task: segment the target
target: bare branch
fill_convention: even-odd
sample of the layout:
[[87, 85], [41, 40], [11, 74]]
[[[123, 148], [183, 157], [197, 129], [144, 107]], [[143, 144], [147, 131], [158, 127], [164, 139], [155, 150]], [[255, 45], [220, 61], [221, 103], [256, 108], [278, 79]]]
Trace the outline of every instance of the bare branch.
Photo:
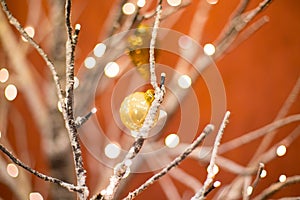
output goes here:
[[145, 138], [148, 134], [152, 127], [154, 123], [155, 118], [161, 103], [163, 100], [165, 92], [165, 88], [164, 84], [165, 74], [163, 73], [160, 87], [158, 86], [156, 78], [155, 69], [155, 60], [154, 51], [156, 40], [157, 32], [161, 15], [161, 0], [157, 6], [156, 13], [156, 17], [152, 31], [152, 35], [150, 43], [150, 48], [149, 52], [150, 56], [149, 60], [150, 64], [150, 81], [155, 91], [154, 97], [155, 97], [154, 101], [152, 102], [144, 122], [142, 126], [138, 131], [135, 141], [129, 150], [127, 154], [121, 163], [117, 164], [114, 171], [114, 174], [111, 176], [109, 185], [103, 190], [91, 199], [113, 199], [116, 191], [121, 181], [132, 163], [132, 161], [140, 151], [143, 145]]
[[294, 175], [296, 176], [288, 177], [285, 182], [280, 182], [272, 184], [272, 185], [263, 191], [260, 195], [256, 196], [253, 200], [265, 200], [272, 196], [274, 194], [279, 191], [283, 188], [291, 185], [300, 183], [300, 176], [298, 175]]
[[16, 164], [23, 168], [37, 177], [45, 181], [57, 184], [69, 190], [70, 191], [82, 193], [84, 190], [84, 188], [79, 186], [76, 186], [72, 184], [65, 182], [59, 179], [48, 176], [41, 173], [33, 169], [27, 165], [25, 164], [17, 158], [8, 150], [1, 144], [0, 145], [0, 150], [5, 154]]
[[215, 173], [213, 170], [216, 160], [218, 149], [224, 131], [230, 115], [230, 113], [228, 110], [225, 114], [225, 115], [221, 124], [215, 140], [212, 152], [211, 157], [210, 163], [208, 167], [208, 172], [207, 177], [202, 188], [192, 197], [192, 200], [204, 199], [205, 197], [205, 193], [212, 182], [216, 174]]
[[75, 50], [77, 39], [80, 29], [80, 25], [77, 25], [74, 37], [73, 35], [73, 30], [71, 25], [71, 21], [70, 17], [71, 13], [71, 6], [72, 0], [67, 0], [65, 6], [65, 12], [66, 24], [67, 32], [68, 36], [66, 44], [66, 99], [63, 111], [65, 122], [65, 124], [69, 134], [70, 142], [71, 143], [76, 175], [77, 179], [77, 185], [85, 189], [79, 194], [79, 199], [84, 200], [88, 198], [89, 191], [86, 185], [86, 171], [83, 165], [83, 159], [78, 137], [78, 133], [76, 123], [74, 117], [74, 76]]
[[292, 115], [288, 117], [275, 121], [263, 127], [243, 135], [237, 138], [225, 143], [220, 146], [219, 150], [220, 154], [222, 154], [226, 152], [236, 148], [250, 142], [278, 128], [293, 122], [300, 121], [300, 114], [295, 114], [297, 115]]
[[62, 88], [60, 84], [59, 77], [56, 71], [52, 61], [48, 58], [48, 56], [44, 51], [27, 33], [19, 22], [12, 14], [8, 8], [5, 0], [0, 0], [1, 2], [2, 8], [6, 15], [9, 21], [19, 32], [29, 43], [29, 44], [33, 46], [44, 60], [46, 63], [52, 74], [53, 80], [54, 80], [57, 91], [57, 94], [60, 101], [63, 102], [63, 92]]
[[171, 162], [163, 169], [159, 172], [150, 178], [143, 184], [132, 192], [129, 193], [127, 197], [124, 198], [124, 200], [129, 200], [133, 199], [138, 195], [145, 190], [151, 185], [158, 180], [168, 173], [171, 169], [179, 165], [195, 148], [204, 140], [207, 135], [213, 131], [214, 127], [214, 126], [209, 124], [209, 125], [206, 126], [203, 131], [197, 139], [183, 152]]

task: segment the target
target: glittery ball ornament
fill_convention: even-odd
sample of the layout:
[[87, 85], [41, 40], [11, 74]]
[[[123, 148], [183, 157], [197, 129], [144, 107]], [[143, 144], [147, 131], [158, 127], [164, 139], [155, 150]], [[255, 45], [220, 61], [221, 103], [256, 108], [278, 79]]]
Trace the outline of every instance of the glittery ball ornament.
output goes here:
[[[120, 110], [119, 110], [122, 123], [129, 129], [133, 131], [138, 131], [142, 126], [144, 122], [152, 102], [154, 99], [154, 90], [150, 89], [145, 92], [136, 92], [131, 94], [125, 98], [121, 104]], [[158, 111], [155, 117], [154, 122], [155, 123], [156, 123], [159, 116], [159, 112]]]

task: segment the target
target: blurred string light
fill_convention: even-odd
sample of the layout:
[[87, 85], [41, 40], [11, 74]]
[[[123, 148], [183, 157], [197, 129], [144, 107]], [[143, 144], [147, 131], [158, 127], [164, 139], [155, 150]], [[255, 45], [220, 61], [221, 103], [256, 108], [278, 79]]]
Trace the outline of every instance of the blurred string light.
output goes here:
[[29, 200], [43, 200], [44, 199], [42, 195], [38, 192], [31, 192], [29, 195]]
[[1, 83], [5, 83], [9, 78], [9, 73], [7, 69], [6, 68], [2, 68], [0, 71], [0, 81]]
[[136, 8], [134, 4], [132, 3], [125, 3], [122, 8], [123, 13], [126, 15], [131, 15], [135, 12]]
[[212, 44], [208, 43], [204, 45], [204, 53], [209, 56], [211, 56], [215, 54], [215, 46]]
[[19, 174], [19, 170], [15, 164], [11, 163], [10, 162], [7, 166], [6, 170], [7, 170], [8, 175], [14, 178], [18, 177]]
[[170, 148], [174, 148], [179, 144], [180, 140], [179, 136], [176, 134], [169, 134], [165, 139], [165, 145]]
[[[35, 33], [35, 29], [33, 27], [29, 26], [25, 27], [24, 29], [28, 35], [32, 38], [34, 37]], [[27, 42], [27, 38], [26, 40], [22, 35], [21, 37], [24, 42]]]
[[[215, 164], [213, 167], [212, 171], [215, 176], [219, 171], [219, 167]], [[208, 165], [207, 170], [207, 172], [210, 173], [209, 170], [210, 170]]]
[[106, 156], [111, 159], [117, 158], [119, 155], [121, 151], [120, 147], [116, 144], [110, 143], [111, 144], [107, 144], [105, 148], [105, 152], [104, 150]]
[[181, 0], [167, 0], [167, 3], [171, 6], [175, 7], [180, 5], [182, 2]]
[[267, 175], [267, 171], [264, 169], [263, 169], [260, 174], [260, 178], [265, 178]]
[[246, 192], [249, 197], [253, 192], [253, 187], [252, 186], [248, 186]]
[[287, 150], [285, 145], [281, 145], [277, 147], [276, 152], [277, 156], [281, 157], [281, 156], [285, 155]]
[[137, 2], [137, 6], [141, 8], [145, 6], [146, 2], [146, 0], [138, 0]]
[[286, 175], [283, 174], [279, 176], [279, 182], [283, 183], [284, 182], [285, 182], [287, 178]]
[[221, 186], [221, 182], [219, 181], [215, 181], [213, 184], [214, 187], [216, 188]]
[[12, 101], [17, 97], [17, 92], [18, 94], [16, 86], [12, 84], [10, 84], [6, 86], [5, 91], [5, 96], [7, 100]]
[[179, 87], [184, 88], [182, 89], [186, 89], [190, 87], [192, 83], [192, 82], [191, 78], [187, 75], [181, 75], [178, 80], [178, 83]]
[[84, 64], [86, 68], [91, 69], [95, 67], [96, 63], [96, 62], [95, 58], [91, 57], [87, 57], [84, 62]]
[[120, 70], [120, 69], [119, 65], [115, 62], [110, 62], [108, 63], [107, 63], [104, 69], [104, 72], [107, 77], [112, 78], [117, 76]]
[[213, 5], [218, 3], [218, 0], [206, 0], [207, 2], [208, 3]]
[[106, 45], [102, 43], [98, 43], [94, 48], [93, 52], [96, 57], [102, 57], [104, 54], [106, 50]]

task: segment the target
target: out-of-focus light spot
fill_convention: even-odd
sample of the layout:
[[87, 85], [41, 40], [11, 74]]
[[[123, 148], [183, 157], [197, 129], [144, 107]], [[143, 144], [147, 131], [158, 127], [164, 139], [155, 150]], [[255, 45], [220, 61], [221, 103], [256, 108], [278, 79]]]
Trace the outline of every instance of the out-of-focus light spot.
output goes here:
[[[219, 168], [216, 164], [215, 165], [214, 164], [212, 168], [212, 172], [215, 176], [219, 171]], [[207, 170], [207, 172], [210, 173], [210, 170], [208, 165]]]
[[167, 0], [167, 3], [171, 6], [175, 7], [180, 5], [182, 2], [181, 0]]
[[62, 106], [60, 101], [58, 101], [57, 106], [58, 109], [61, 113], [62, 111]]
[[281, 145], [276, 149], [276, 153], [278, 157], [279, 155], [279, 157], [285, 155], [287, 150], [286, 147], [287, 146]]
[[221, 182], [219, 181], [215, 181], [213, 184], [214, 187], [216, 188], [221, 186]]
[[110, 143], [111, 144], [106, 145], [105, 150], [105, 155], [109, 158], [113, 159], [118, 157], [121, 151], [118, 145]]
[[215, 52], [215, 46], [213, 44], [207, 43], [209, 44], [205, 44], [204, 47], [204, 53], [209, 56], [213, 55]]
[[0, 71], [0, 82], [5, 83], [9, 78], [9, 73], [7, 69], [6, 68], [2, 68]]
[[136, 8], [135, 9], [135, 5], [132, 3], [125, 3], [122, 8], [123, 13], [126, 15], [130, 15], [134, 13]]
[[[29, 26], [27, 27], [24, 28], [24, 29], [28, 35], [32, 38], [34, 37], [35, 33], [35, 29], [33, 27]], [[23, 36], [21, 36], [22, 40], [26, 42], [27, 42], [27, 38], [26, 40]]]
[[112, 78], [118, 75], [120, 69], [119, 65], [115, 62], [111, 62], [107, 63], [104, 69], [104, 72], [107, 77]]
[[192, 42], [191, 38], [190, 38], [187, 36], [181, 36], [178, 40], [178, 44], [180, 48], [184, 49], [188, 49], [192, 46]]
[[2, 136], [2, 132], [0, 130], [0, 140]]
[[141, 8], [145, 6], [146, 2], [146, 0], [138, 0], [137, 2], [137, 6]]
[[285, 182], [287, 178], [286, 175], [282, 174], [281, 176], [280, 174], [279, 181], [281, 182]]
[[261, 171], [260, 178], [265, 178], [267, 175], [267, 171], [264, 169]]
[[8, 175], [14, 178], [16, 178], [19, 174], [19, 170], [15, 164], [11, 163], [7, 165], [7, 171]]
[[95, 67], [96, 63], [96, 60], [92, 57], [87, 57], [84, 62], [85, 67], [89, 69], [93, 69], [91, 68]]
[[95, 46], [93, 51], [95, 56], [98, 57], [102, 57], [104, 54], [106, 49], [106, 45], [102, 43], [99, 43]]
[[165, 139], [165, 145], [170, 148], [174, 148], [179, 144], [180, 140], [178, 135], [176, 134], [169, 134]]
[[213, 5], [218, 3], [218, 0], [206, 0], [207, 2], [208, 3]]
[[5, 89], [5, 98], [6, 96], [7, 100], [12, 101], [17, 97], [17, 92], [18, 94], [16, 86], [12, 84], [9, 84]]
[[75, 27], [76, 30], [80, 30], [81, 29], [81, 25], [80, 24], [76, 24]]
[[252, 186], [248, 186], [246, 191], [248, 196], [250, 196], [251, 195], [253, 191], [253, 187]]
[[191, 78], [187, 75], [181, 75], [178, 80], [178, 83], [179, 87], [184, 88], [182, 89], [186, 89], [190, 87], [192, 83], [192, 82]]
[[29, 200], [43, 200], [44, 199], [42, 195], [38, 192], [31, 192], [29, 195]]
[[74, 79], [74, 89], [78, 88], [80, 83], [79, 79], [75, 76]]
[[95, 107], [91, 109], [91, 111], [94, 115], [97, 111], [97, 107], [96, 109]]

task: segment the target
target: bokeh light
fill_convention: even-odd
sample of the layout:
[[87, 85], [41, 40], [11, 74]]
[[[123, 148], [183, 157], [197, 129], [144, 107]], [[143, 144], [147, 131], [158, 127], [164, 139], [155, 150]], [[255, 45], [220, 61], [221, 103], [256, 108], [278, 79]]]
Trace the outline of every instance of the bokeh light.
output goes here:
[[187, 75], [181, 75], [178, 80], [178, 83], [179, 87], [184, 88], [182, 89], [186, 89], [190, 87], [192, 83], [192, 82], [191, 78]]
[[14, 178], [18, 177], [19, 173], [19, 169], [17, 167], [14, 163], [9, 163], [11, 164], [8, 164], [6, 169], [9, 176], [13, 177]]
[[120, 69], [119, 65], [115, 62], [110, 62], [108, 63], [107, 63], [104, 69], [104, 72], [107, 77], [112, 78], [117, 76], [118, 74]]
[[276, 149], [276, 153], [278, 157], [279, 156], [280, 157], [285, 155], [287, 150], [286, 147], [287, 146], [281, 145]]
[[5, 96], [7, 100], [12, 101], [17, 97], [17, 92], [18, 94], [16, 86], [12, 84], [9, 84], [5, 89]]
[[126, 15], [131, 15], [135, 12], [136, 8], [134, 4], [132, 3], [125, 3], [122, 8], [123, 13]]
[[0, 81], [1, 83], [5, 83], [9, 78], [9, 73], [7, 69], [6, 68], [2, 68], [0, 71]]
[[209, 44], [205, 44], [204, 47], [204, 53], [209, 56], [211, 56], [215, 54], [215, 46], [213, 44], [207, 43]]
[[[32, 38], [34, 37], [35, 33], [35, 29], [33, 27], [29, 26], [25, 27], [24, 29], [28, 35]], [[21, 37], [23, 41], [27, 42], [27, 38], [26, 40], [22, 35]]]
[[84, 64], [86, 68], [91, 69], [95, 67], [96, 63], [96, 62], [95, 58], [91, 57], [87, 57], [84, 62]]
[[174, 148], [179, 144], [180, 140], [179, 136], [176, 134], [169, 134], [165, 139], [165, 145], [170, 148]]
[[105, 150], [105, 155], [109, 158], [113, 159], [118, 157], [121, 151], [120, 147], [118, 145], [110, 143], [111, 144], [106, 145]]

